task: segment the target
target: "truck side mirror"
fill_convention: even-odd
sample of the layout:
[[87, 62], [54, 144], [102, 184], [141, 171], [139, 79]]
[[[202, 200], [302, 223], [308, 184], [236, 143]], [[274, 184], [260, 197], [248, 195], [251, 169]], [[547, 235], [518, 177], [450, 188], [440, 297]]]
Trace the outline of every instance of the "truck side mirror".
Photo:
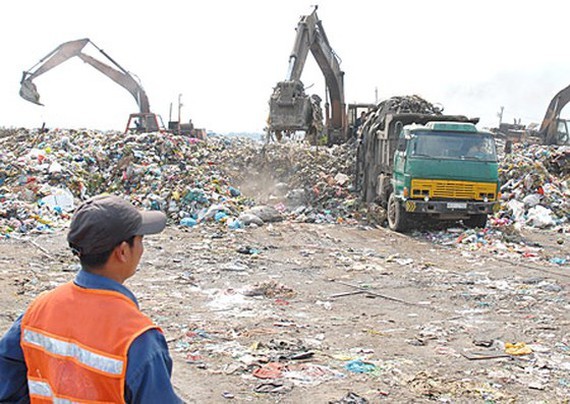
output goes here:
[[398, 138], [401, 138], [403, 135], [403, 125], [401, 121], [397, 121], [394, 126], [394, 132]]
[[398, 138], [397, 149], [397, 150], [401, 152], [406, 150], [406, 140], [403, 133], [403, 125], [401, 121], [396, 121], [394, 127], [394, 132]]
[[405, 151], [406, 149], [407, 143], [405, 138], [399, 138], [398, 141], [397, 146], [397, 150], [401, 152]]

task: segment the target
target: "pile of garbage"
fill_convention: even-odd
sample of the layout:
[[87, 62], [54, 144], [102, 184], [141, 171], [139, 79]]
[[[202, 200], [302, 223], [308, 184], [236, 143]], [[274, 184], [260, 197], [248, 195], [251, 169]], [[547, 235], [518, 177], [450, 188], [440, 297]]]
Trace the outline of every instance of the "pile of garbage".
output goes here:
[[502, 197], [505, 202], [500, 217], [507, 219], [504, 224], [509, 224], [513, 222], [518, 226], [526, 225], [538, 228], [545, 228], [567, 224], [570, 219], [570, 148], [565, 146], [551, 146], [515, 144], [512, 153], [507, 155], [501, 160], [499, 170]]
[[249, 190], [249, 194], [258, 201], [276, 207], [287, 218], [302, 222], [333, 223], [357, 222], [358, 197], [353, 192], [354, 158], [355, 148], [347, 144], [330, 147], [312, 147], [296, 142], [270, 143], [263, 145], [258, 144], [253, 147], [241, 147], [240, 158], [226, 164], [230, 176]]
[[366, 131], [376, 127], [382, 128], [387, 114], [392, 113], [413, 113], [431, 115], [437, 116], [442, 115], [443, 107], [439, 105], [435, 105], [417, 95], [413, 95], [411, 96], [395, 96], [380, 102], [372, 112], [368, 113], [364, 122], [363, 122], [361, 131]]
[[0, 172], [0, 234], [39, 232], [44, 232], [67, 223], [70, 215], [81, 200], [102, 193], [116, 193], [129, 199], [136, 205], [149, 209], [165, 211], [176, 224], [185, 219], [201, 220], [222, 219], [218, 213], [235, 214], [253, 203], [242, 195], [228, 180], [218, 165], [218, 154], [227, 147], [224, 141], [214, 139], [206, 143], [187, 137], [161, 133], [130, 134], [126, 135], [118, 132], [59, 130], [44, 132], [21, 129], [1, 137]]
[[384, 115], [388, 113], [416, 113], [425, 114], [442, 115], [443, 107], [431, 103], [417, 95], [413, 95], [411, 96], [395, 96], [383, 101], [379, 103], [377, 107], [379, 115]]
[[484, 250], [503, 257], [521, 257], [530, 261], [544, 259], [554, 264], [564, 265], [570, 262], [570, 255], [551, 252], [547, 254], [539, 247], [526, 242], [521, 232], [524, 228], [545, 229], [553, 232], [556, 242], [561, 245], [566, 241], [564, 235], [570, 234], [570, 147], [560, 146], [530, 145], [520, 143], [513, 145], [513, 152], [501, 157], [499, 163], [499, 177], [501, 185], [502, 200], [500, 210], [490, 218], [486, 229], [466, 229], [458, 227], [436, 230], [420, 231], [420, 235], [438, 244], [458, 247], [469, 251]]
[[[343, 172], [350, 172], [351, 151], [348, 146], [331, 148], [310, 148], [294, 143], [264, 145], [249, 139], [237, 138], [210, 137], [204, 142], [193, 138], [165, 133], [128, 134], [87, 130], [54, 130], [46, 132], [37, 130], [0, 130], [0, 236], [52, 231], [67, 224], [74, 209], [84, 199], [102, 193], [115, 193], [146, 209], [165, 211], [173, 224], [191, 227], [201, 223], [219, 223], [235, 229], [247, 224], [237, 218], [244, 212], [256, 206], [256, 202], [241, 191], [239, 187], [271, 181], [274, 186], [268, 194], [270, 206], [252, 213], [271, 221], [287, 218], [310, 222], [338, 222], [351, 215], [350, 176]], [[247, 223], [264, 223], [257, 217]]]
[[[321, 147], [291, 141], [265, 144], [244, 138], [209, 137], [205, 142], [189, 137], [163, 133], [125, 134], [117, 132], [58, 130], [47, 131], [19, 129], [0, 131], [0, 235], [35, 232], [47, 232], [67, 224], [76, 205], [90, 196], [102, 193], [117, 193], [143, 208], [167, 212], [171, 224], [191, 227], [203, 223], [218, 223], [234, 230], [248, 225], [283, 220], [316, 223], [344, 223], [355, 224], [362, 220], [363, 210], [353, 186], [355, 147], [350, 144]], [[562, 146], [547, 146], [514, 144], [514, 152], [501, 158], [499, 171], [503, 198], [502, 208], [490, 222], [493, 228], [532, 226], [538, 228], [568, 227], [570, 220], [570, 148]], [[406, 97], [400, 104], [422, 106], [421, 99]]]

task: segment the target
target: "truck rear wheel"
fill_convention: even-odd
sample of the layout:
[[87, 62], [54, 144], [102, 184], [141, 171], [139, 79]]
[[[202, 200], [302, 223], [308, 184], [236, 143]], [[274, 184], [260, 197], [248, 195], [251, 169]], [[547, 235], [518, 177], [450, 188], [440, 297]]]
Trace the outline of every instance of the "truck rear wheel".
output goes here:
[[464, 225], [470, 228], [483, 228], [486, 226], [487, 220], [487, 214], [477, 214], [471, 216], [467, 219], [463, 220]]
[[387, 213], [388, 225], [390, 229], [395, 231], [400, 232], [404, 231], [407, 227], [408, 222], [407, 213], [405, 212], [401, 203], [395, 196], [394, 193], [391, 193], [388, 200]]

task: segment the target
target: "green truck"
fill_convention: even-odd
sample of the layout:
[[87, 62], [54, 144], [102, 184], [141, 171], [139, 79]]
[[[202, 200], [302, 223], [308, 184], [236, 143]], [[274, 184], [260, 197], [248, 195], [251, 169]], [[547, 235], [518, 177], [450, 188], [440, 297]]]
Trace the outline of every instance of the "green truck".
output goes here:
[[396, 231], [405, 231], [422, 222], [443, 220], [456, 221], [462, 220], [464, 225], [470, 227], [485, 227], [488, 215], [498, 208], [499, 192], [498, 167], [495, 143], [492, 133], [477, 130], [478, 119], [470, 119], [461, 115], [445, 115], [438, 113], [393, 112], [380, 110], [371, 113], [359, 131], [359, 143], [357, 155], [356, 186], [365, 202], [377, 202], [386, 208], [388, 227]]

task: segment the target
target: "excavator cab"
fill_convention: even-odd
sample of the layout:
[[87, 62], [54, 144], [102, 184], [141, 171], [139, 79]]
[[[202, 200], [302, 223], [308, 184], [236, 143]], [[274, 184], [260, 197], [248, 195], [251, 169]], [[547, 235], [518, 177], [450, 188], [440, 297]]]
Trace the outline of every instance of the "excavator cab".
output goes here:
[[363, 117], [367, 115], [371, 111], [376, 108], [376, 104], [364, 103], [358, 103], [354, 104], [347, 104], [347, 118], [348, 134], [348, 138], [356, 138], [358, 129], [360, 128], [363, 123]]
[[161, 131], [161, 127], [158, 121], [157, 115], [153, 113], [134, 113], [129, 115], [129, 119], [124, 133], [132, 132], [139, 133], [144, 133], [157, 132]]
[[561, 145], [565, 145], [570, 144], [570, 134], [568, 128], [570, 121], [565, 119], [557, 119], [556, 142], [556, 144]]

